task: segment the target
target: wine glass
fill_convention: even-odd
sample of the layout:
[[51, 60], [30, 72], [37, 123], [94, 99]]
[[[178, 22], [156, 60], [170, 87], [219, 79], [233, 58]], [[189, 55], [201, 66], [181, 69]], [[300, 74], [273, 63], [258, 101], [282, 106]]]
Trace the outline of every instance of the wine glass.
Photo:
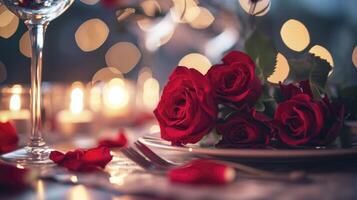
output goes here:
[[26, 147], [14, 151], [1, 156], [1, 159], [8, 162], [19, 163], [24, 165], [51, 164], [52, 162], [49, 158], [49, 154], [51, 150], [44, 140], [41, 128], [41, 88], [42, 66], [42, 52], [44, 41], [45, 32], [49, 22], [57, 17], [67, 10], [74, 1], [75, 0], [0, 0], [7, 8], [21, 19], [23, 19], [29, 30], [32, 51], [31, 64], [31, 103], [30, 107], [31, 111], [31, 129], [29, 141]]

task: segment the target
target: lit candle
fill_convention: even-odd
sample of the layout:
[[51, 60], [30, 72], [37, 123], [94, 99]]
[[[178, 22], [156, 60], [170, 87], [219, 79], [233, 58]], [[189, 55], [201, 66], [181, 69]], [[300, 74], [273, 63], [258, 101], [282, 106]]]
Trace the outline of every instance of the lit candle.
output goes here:
[[144, 108], [145, 108], [147, 112], [152, 112], [155, 108], [158, 102], [159, 102], [160, 88], [159, 82], [154, 78], [152, 77], [145, 80], [145, 81], [143, 85], [143, 96], [142, 94]]
[[148, 68], [143, 68], [139, 73], [137, 84], [137, 89], [136, 102], [139, 112], [143, 112], [152, 113], [156, 106], [159, 101], [160, 93], [160, 87], [159, 83], [156, 79], [152, 77], [152, 73], [150, 69]]
[[127, 114], [130, 97], [130, 95], [125, 83], [123, 79], [115, 78], [110, 81], [104, 88], [103, 101], [105, 107], [104, 112], [105, 115], [110, 116], [119, 116]]
[[105, 85], [103, 89], [103, 106], [104, 104], [103, 114], [108, 125], [116, 125], [129, 122], [133, 117], [132, 113], [133, 105], [133, 92], [134, 90], [132, 84], [127, 80], [122, 79], [118, 78], [114, 78]]
[[0, 113], [0, 121], [5, 122], [7, 121], [11, 121], [15, 126], [17, 130], [17, 132], [22, 133], [28, 131], [30, 114], [29, 110], [21, 108], [21, 99], [22, 87], [19, 85], [14, 85], [11, 89], [11, 94], [8, 108], [10, 109], [8, 110], [1, 110]]
[[79, 132], [90, 132], [91, 130], [91, 123], [93, 119], [92, 113], [88, 110], [84, 109], [84, 94], [83, 89], [81, 84], [75, 83], [74, 82], [73, 87], [71, 93], [70, 100], [69, 109], [60, 111], [57, 116], [57, 120], [59, 124], [59, 130], [64, 133], [69, 134]]

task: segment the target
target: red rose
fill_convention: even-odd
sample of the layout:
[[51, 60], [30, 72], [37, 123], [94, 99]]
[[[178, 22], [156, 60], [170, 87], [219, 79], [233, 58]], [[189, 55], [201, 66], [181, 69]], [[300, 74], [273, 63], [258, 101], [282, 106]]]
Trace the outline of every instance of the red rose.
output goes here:
[[170, 170], [168, 174], [170, 179], [170, 181], [178, 183], [198, 184], [211, 185], [222, 185], [233, 181], [235, 177], [235, 173], [234, 169], [224, 164], [208, 160], [202, 159], [197, 159], [199, 160], [194, 160], [187, 164], [183, 166]]
[[251, 113], [243, 113], [239, 112], [229, 116], [227, 120], [222, 124], [217, 124], [217, 129], [218, 133], [222, 135], [222, 140], [216, 145], [219, 147], [225, 147], [223, 148], [232, 147], [236, 147], [240, 148], [249, 147], [261, 147], [269, 144], [269, 140], [271, 131], [270, 129], [272, 120], [264, 114], [256, 112], [254, 109]]
[[210, 81], [215, 93], [215, 96], [218, 102], [223, 104], [234, 105], [238, 108], [250, 107], [254, 105], [260, 96], [262, 92], [262, 87], [261, 83], [259, 79], [255, 74], [255, 64], [248, 55], [242, 52], [237, 51], [233, 51], [228, 54], [222, 59], [223, 64], [214, 65], [208, 70], [207, 76]]
[[12, 126], [10, 122], [6, 122], [4, 123], [0, 122], [0, 154], [3, 153], [9, 152], [15, 149], [16, 149], [18, 142], [18, 136], [17, 136], [15, 128]]
[[108, 147], [99, 147], [85, 150], [78, 149], [74, 151], [70, 151], [65, 154], [58, 151], [52, 151], [49, 158], [57, 164], [66, 168], [72, 171], [87, 172], [99, 170], [104, 169], [107, 164], [112, 160], [112, 156], [110, 155], [110, 151]]
[[206, 78], [201, 73], [194, 69], [189, 69], [185, 67], [177, 67], [169, 78], [169, 80], [163, 91], [160, 101], [157, 107], [154, 111], [154, 113], [159, 123], [161, 132], [161, 137], [166, 140], [170, 141], [174, 144], [179, 145], [179, 144], [196, 143], [214, 127], [217, 116], [217, 106], [214, 101], [211, 91], [211, 87]]
[[327, 145], [334, 141], [338, 136], [340, 133], [342, 129], [344, 120], [345, 112], [345, 108], [343, 104], [337, 103], [331, 103], [327, 96], [326, 95], [320, 103], [320, 106], [323, 108], [324, 112], [324, 117], [325, 121], [324, 126], [320, 134], [312, 142], [318, 145]]
[[291, 146], [306, 145], [327, 145], [335, 140], [341, 130], [343, 123], [344, 113], [345, 113], [343, 105], [330, 103], [329, 99], [326, 97], [321, 101], [314, 101], [309, 83], [309, 81], [302, 81], [297, 86], [292, 84], [286, 85], [280, 85], [280, 86], [284, 101], [278, 104], [275, 114], [275, 124], [277, 125], [276, 136], [284, 143]]
[[99, 141], [98, 143], [99, 145], [97, 146], [102, 146], [110, 148], [118, 148], [127, 146], [127, 139], [125, 135], [124, 130], [120, 130], [116, 138], [114, 139], [104, 139]]
[[278, 134], [279, 138], [286, 144], [293, 146], [301, 145], [305, 145], [309, 143], [312, 139], [316, 138], [321, 131], [323, 127], [324, 123], [324, 113], [319, 104], [313, 101], [309, 95], [305, 94], [297, 94], [290, 99], [286, 101], [279, 104], [276, 110], [275, 115], [275, 121], [280, 127]]

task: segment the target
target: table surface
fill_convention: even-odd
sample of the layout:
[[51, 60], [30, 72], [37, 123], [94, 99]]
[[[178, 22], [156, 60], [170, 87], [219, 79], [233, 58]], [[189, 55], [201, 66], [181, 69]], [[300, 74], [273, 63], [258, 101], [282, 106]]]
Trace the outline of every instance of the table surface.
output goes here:
[[[98, 199], [127, 200], [174, 199], [233, 199], [260, 200], [264, 199], [289, 200], [311, 200], [332, 199], [357, 200], [357, 165], [354, 163], [340, 163], [322, 171], [316, 171], [315, 167], [310, 173], [308, 170], [308, 176], [312, 181], [309, 183], [290, 183], [275, 181], [258, 180], [248, 179], [238, 179], [233, 183], [223, 186], [195, 186], [175, 184], [170, 183], [165, 176], [161, 176], [148, 174], [133, 164], [123, 166], [114, 162], [106, 168], [116, 172], [116, 174], [111, 174], [110, 178], [113, 186], [109, 189], [103, 189], [91, 186], [87, 184], [67, 184], [45, 179], [36, 181], [27, 189], [20, 191], [9, 192], [0, 190], [0, 199], [13, 200], [19, 200], [36, 199], [40, 200], [49, 199], [87, 200]], [[101, 179], [100, 175], [89, 174], [89, 175], [78, 175], [78, 181], [84, 177], [85, 182], [93, 183]]]
[[[334, 162], [316, 163], [312, 165], [295, 165], [294, 168], [306, 170], [308, 177], [311, 181], [308, 183], [291, 183], [268, 180], [247, 179], [239, 178], [239, 171], [236, 182], [223, 186], [196, 186], [170, 183], [168, 179], [164, 176], [149, 174], [143, 170], [126, 158], [119, 154], [115, 154], [113, 161], [106, 168], [106, 174], [72, 174], [76, 178], [76, 183], [72, 182], [61, 183], [57, 181], [47, 179], [35, 180], [32, 185], [25, 189], [11, 192], [0, 189], [0, 200], [24, 200], [33, 199], [44, 200], [48, 199], [71, 200], [90, 200], [94, 199], [129, 200], [174, 199], [200, 199], [204, 200], [211, 199], [264, 200], [262, 199], [285, 200], [323, 200], [321, 199], [353, 200], [357, 200], [357, 159], [339, 162]], [[156, 152], [166, 157], [186, 160], [185, 155], [181, 154], [163, 152], [156, 149]], [[58, 174], [64, 173], [68, 175], [68, 171], [57, 167], [53, 167], [49, 170], [59, 170]], [[282, 166], [273, 166], [273, 169], [281, 169], [290, 170], [291, 166], [280, 165]], [[66, 146], [58, 149], [72, 149], [73, 147]], [[99, 189], [98, 184], [106, 186]], [[272, 166], [257, 166], [264, 168]]]

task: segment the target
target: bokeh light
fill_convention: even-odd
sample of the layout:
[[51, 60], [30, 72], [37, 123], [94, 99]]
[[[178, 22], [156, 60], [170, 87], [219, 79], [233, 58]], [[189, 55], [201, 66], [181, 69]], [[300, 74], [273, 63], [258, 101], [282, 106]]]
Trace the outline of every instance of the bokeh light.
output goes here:
[[107, 38], [109, 33], [109, 29], [108, 27], [102, 20], [98, 19], [90, 19], [81, 24], [75, 33], [75, 38], [76, 42], [80, 49], [86, 52], [93, 51], [97, 49], [105, 42]]
[[16, 17], [13, 13], [9, 11], [6, 7], [2, 5], [1, 7], [0, 5], [0, 27], [5, 27], [10, 24], [13, 19], [14, 18]]
[[19, 44], [19, 49], [21, 53], [27, 57], [29, 57], [30, 58], [32, 54], [31, 51], [31, 44], [30, 40], [29, 33], [27, 30], [22, 36], [20, 39]]
[[122, 109], [126, 107], [129, 103], [130, 95], [126, 87], [124, 80], [119, 78], [115, 78], [110, 81], [105, 87], [103, 93], [103, 102], [106, 107], [114, 109]]
[[159, 3], [155, 0], [146, 0], [142, 2], [141, 1], [140, 5], [143, 9], [144, 13], [149, 16], [154, 16], [156, 12], [161, 12], [161, 9]]
[[357, 46], [356, 46], [353, 51], [352, 56], [352, 61], [355, 67], [357, 68]]
[[[198, 9], [198, 13], [199, 13], [194, 19], [189, 22], [190, 25], [194, 28], [198, 29], [202, 29], [206, 28], [211, 25], [214, 21], [215, 18], [214, 17], [212, 13], [207, 9], [203, 7], [194, 7]], [[189, 9], [192, 10], [193, 8]]]
[[89, 5], [93, 5], [97, 4], [100, 0], [79, 0], [83, 3]]
[[112, 46], [107, 52], [105, 56], [105, 60], [108, 67], [112, 67], [117, 68], [120, 72], [125, 73], [127, 73], [133, 69], [139, 61], [141, 57], [141, 53], [137, 47], [132, 43], [128, 42], [119, 42]]
[[209, 69], [212, 65], [209, 59], [205, 56], [201, 54], [197, 53], [191, 53], [185, 56], [180, 60], [178, 65], [180, 66], [184, 66], [190, 68], [194, 68], [199, 71], [203, 74], [206, 74]]
[[98, 82], [109, 82], [111, 80], [115, 78], [121, 78], [123, 77], [121, 72], [117, 69], [112, 67], [105, 67], [99, 70], [93, 75], [92, 80], [92, 84], [94, 84]]
[[319, 45], [316, 45], [312, 47], [309, 51], [311, 53], [315, 55], [316, 56], [321, 57], [319, 58], [326, 60], [333, 68], [334, 64], [333, 58], [331, 54], [326, 48]]
[[295, 51], [299, 52], [303, 50], [309, 45], [310, 41], [310, 37], [308, 29], [306, 28], [304, 24], [299, 21], [294, 19], [289, 19], [291, 20], [286, 21], [283, 25], [280, 32], [282, 39], [286, 46]]
[[191, 21], [195, 19], [199, 14], [199, 8], [197, 8], [197, 3], [193, 0], [172, 0], [173, 4], [173, 6], [170, 11], [172, 19], [176, 22], [179, 23], [186, 23]]
[[17, 18], [16, 16], [12, 18], [11, 22], [6, 25], [7, 26], [1, 27], [0, 28], [0, 36], [6, 39], [11, 37], [16, 31], [18, 27], [19, 23], [19, 21], [18, 16]]
[[159, 83], [156, 79], [151, 77], [151, 78], [146, 79], [143, 84], [143, 101], [144, 105], [148, 110], [153, 111], [159, 101], [160, 93], [160, 87]]
[[285, 56], [280, 53], [278, 53], [276, 59], [276, 64], [275, 69], [273, 73], [267, 80], [272, 83], [276, 83], [282, 82], [288, 77], [290, 69], [288, 62], [288, 61], [285, 57]]

